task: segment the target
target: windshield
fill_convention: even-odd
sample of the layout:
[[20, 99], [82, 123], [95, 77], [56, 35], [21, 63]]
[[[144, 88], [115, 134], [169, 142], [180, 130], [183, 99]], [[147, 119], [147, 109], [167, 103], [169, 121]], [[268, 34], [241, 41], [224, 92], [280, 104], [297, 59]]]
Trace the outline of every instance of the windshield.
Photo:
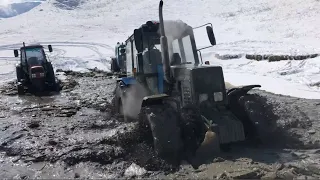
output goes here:
[[26, 56], [27, 60], [29, 65], [42, 65], [40, 64], [44, 62], [44, 56], [42, 50], [42, 48], [27, 48], [26, 50], [25, 48]]
[[[187, 64], [196, 64], [197, 61], [192, 44], [192, 39], [190, 34], [177, 38], [173, 39], [175, 38], [172, 36], [167, 36], [168, 40], [169, 50], [170, 64], [172, 65]], [[142, 51], [143, 59], [143, 72], [146, 73], [153, 73], [157, 72], [157, 65], [162, 64], [160, 38], [158, 34], [152, 34], [144, 36], [143, 53]]]
[[170, 54], [172, 61], [180, 61], [181, 63], [194, 64], [195, 64], [195, 58], [192, 46], [190, 34], [180, 39], [176, 39], [172, 41], [171, 45], [172, 51]]

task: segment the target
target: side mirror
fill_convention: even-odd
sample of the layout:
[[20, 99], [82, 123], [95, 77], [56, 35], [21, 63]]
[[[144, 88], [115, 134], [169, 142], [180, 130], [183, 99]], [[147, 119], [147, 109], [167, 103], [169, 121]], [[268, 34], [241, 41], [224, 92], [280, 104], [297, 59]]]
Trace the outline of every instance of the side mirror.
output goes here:
[[216, 45], [216, 41], [215, 36], [213, 30], [211, 26], [206, 26], [206, 29], [209, 40], [212, 46]]
[[53, 50], [51, 45], [48, 45], [49, 52], [52, 52]]
[[138, 52], [141, 52], [143, 50], [142, 43], [142, 34], [140, 30], [139, 29], [135, 29], [134, 32], [134, 40], [135, 46]]
[[123, 54], [127, 51], [126, 50], [122, 48], [121, 50], [120, 48], [120, 53]]
[[17, 57], [19, 56], [18, 50], [14, 50], [14, 56]]

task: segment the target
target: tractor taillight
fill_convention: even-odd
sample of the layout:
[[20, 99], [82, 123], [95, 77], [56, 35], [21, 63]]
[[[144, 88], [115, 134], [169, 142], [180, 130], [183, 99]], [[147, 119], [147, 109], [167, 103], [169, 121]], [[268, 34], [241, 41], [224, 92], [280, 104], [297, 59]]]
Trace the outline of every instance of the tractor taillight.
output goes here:
[[205, 61], [205, 63], [206, 65], [210, 65], [210, 62], [209, 61]]
[[31, 78], [41, 78], [45, 77], [45, 73], [32, 73], [31, 76]]

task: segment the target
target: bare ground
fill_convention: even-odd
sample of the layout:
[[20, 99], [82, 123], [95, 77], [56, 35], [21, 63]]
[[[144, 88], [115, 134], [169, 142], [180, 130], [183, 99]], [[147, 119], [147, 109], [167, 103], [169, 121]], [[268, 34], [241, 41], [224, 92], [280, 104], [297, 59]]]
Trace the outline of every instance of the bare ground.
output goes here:
[[[268, 178], [272, 179], [281, 178], [320, 178], [320, 157], [319, 134], [320, 101], [295, 98], [278, 95], [258, 90], [253, 91], [255, 97], [243, 100], [252, 111], [251, 115], [260, 123], [264, 144], [258, 147], [254, 147], [243, 144], [234, 145], [230, 152], [223, 153], [194, 170], [188, 163], [184, 163], [177, 169], [166, 164], [159, 159], [153, 157], [152, 150], [137, 137], [136, 123], [126, 123], [118, 116], [112, 113], [111, 100], [116, 81], [107, 73], [94, 71], [90, 73], [83, 74], [71, 72], [66, 72], [67, 77], [63, 82], [63, 91], [59, 94], [43, 97], [37, 97], [28, 95], [21, 97], [16, 96], [13, 84], [9, 84], [1, 90], [0, 113], [0, 176], [4, 178], [19, 178], [23, 179], [46, 178], [129, 178], [135, 176], [154, 178], [214, 178], [253, 179]], [[260, 101], [262, 105], [256, 104]]]

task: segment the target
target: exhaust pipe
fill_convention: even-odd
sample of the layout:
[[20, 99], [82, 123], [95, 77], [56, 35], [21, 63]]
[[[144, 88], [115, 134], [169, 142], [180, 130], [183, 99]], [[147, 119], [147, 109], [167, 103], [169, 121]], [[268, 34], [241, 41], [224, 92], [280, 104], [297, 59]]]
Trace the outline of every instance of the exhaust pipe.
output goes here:
[[160, 32], [161, 38], [160, 36], [161, 49], [162, 59], [164, 75], [164, 78], [169, 84], [173, 84], [173, 81], [171, 77], [170, 66], [169, 62], [169, 58], [168, 45], [167, 38], [165, 35], [164, 25], [163, 18], [163, 1], [161, 0], [159, 6], [159, 14], [160, 28]]

